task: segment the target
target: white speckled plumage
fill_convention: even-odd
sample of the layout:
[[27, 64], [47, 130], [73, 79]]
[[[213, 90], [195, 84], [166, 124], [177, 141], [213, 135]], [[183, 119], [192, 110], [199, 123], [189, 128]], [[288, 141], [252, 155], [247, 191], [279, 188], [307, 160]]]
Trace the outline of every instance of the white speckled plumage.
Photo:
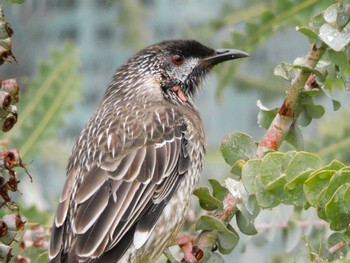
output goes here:
[[67, 176], [53, 225], [49, 253], [50, 262], [101, 262], [105, 263], [124, 262], [155, 262], [165, 248], [170, 244], [184, 222], [193, 189], [197, 183], [203, 164], [205, 149], [205, 137], [201, 120], [193, 102], [193, 96], [201, 80], [212, 67], [224, 59], [215, 60], [211, 58], [216, 55], [215, 51], [195, 41], [164, 41], [143, 50], [118, 69], [109, 86], [101, 103], [83, 130], [73, 149], [67, 168]]

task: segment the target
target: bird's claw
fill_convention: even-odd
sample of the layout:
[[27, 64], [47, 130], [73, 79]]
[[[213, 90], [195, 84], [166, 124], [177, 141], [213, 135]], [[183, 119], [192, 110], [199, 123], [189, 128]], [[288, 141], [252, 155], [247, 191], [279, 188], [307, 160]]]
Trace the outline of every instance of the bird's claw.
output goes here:
[[182, 250], [184, 255], [183, 258], [183, 262], [190, 263], [195, 263], [200, 261], [203, 256], [203, 252], [198, 246], [194, 246], [193, 242], [194, 238], [190, 235], [187, 233], [180, 233], [175, 239], [175, 244], [179, 245]]

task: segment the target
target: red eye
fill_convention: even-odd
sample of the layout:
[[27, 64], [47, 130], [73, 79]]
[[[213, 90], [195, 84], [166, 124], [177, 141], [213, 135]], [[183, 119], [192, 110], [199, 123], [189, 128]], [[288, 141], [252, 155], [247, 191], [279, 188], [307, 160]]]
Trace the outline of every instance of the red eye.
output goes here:
[[176, 65], [181, 65], [183, 63], [184, 59], [184, 58], [183, 56], [179, 54], [176, 54], [172, 56], [172, 62]]

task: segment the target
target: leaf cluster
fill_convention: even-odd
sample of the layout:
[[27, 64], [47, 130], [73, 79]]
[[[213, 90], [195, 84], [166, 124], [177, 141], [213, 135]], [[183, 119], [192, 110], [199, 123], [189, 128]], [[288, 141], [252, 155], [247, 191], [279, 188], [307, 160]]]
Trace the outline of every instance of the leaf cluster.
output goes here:
[[[233, 133], [226, 142], [222, 144], [222, 152], [225, 160], [229, 160], [228, 164], [232, 167], [241, 167], [241, 181], [246, 191], [251, 197], [250, 202], [256, 202], [256, 206], [265, 209], [269, 209], [284, 204], [298, 206], [308, 210], [311, 207], [315, 208], [319, 218], [329, 222], [331, 230], [339, 232], [346, 243], [350, 241], [349, 237], [350, 231], [350, 191], [350, 167], [336, 160], [335, 160], [324, 166], [321, 159], [315, 154], [304, 152], [290, 151], [285, 153], [279, 152], [271, 152], [267, 154], [261, 159], [241, 159], [242, 155], [238, 154], [234, 151], [230, 151], [230, 143], [235, 143], [237, 137], [243, 136], [247, 138], [247, 135], [240, 133]], [[240, 148], [245, 152], [253, 152], [255, 149], [253, 139], [235, 145]], [[236, 168], [234, 176], [237, 177], [237, 170]]]

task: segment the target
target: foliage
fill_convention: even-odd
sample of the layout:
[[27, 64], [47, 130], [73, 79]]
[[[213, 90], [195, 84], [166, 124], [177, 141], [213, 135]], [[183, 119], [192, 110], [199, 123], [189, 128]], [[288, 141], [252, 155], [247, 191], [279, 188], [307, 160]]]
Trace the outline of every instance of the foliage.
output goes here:
[[[299, 0], [291, 1], [289, 0], [275, 1], [264, 0], [264, 1], [245, 2], [246, 7], [238, 10], [238, 8], [229, 4], [224, 6], [223, 15], [219, 18], [212, 21], [211, 25], [213, 30], [218, 31], [225, 27], [229, 27], [233, 28], [230, 39], [223, 42], [223, 47], [233, 47], [244, 50], [249, 53], [253, 53], [257, 48], [263, 44], [275, 33], [288, 27], [296, 26], [307, 23], [309, 19], [317, 10], [321, 10], [335, 1], [327, 0], [322, 1], [312, 0]], [[232, 63], [223, 70], [221, 69], [217, 71], [219, 82], [219, 86], [217, 93], [219, 98], [223, 95], [223, 91], [228, 85], [232, 81], [244, 84], [243, 86], [252, 86], [256, 89], [265, 90], [279, 94], [282, 89], [276, 88], [282, 85], [278, 80], [268, 80], [261, 78], [252, 80], [252, 77], [239, 72], [235, 72], [237, 67], [237, 63]], [[235, 73], [235, 78], [231, 78], [234, 71]]]
[[[350, 5], [345, 0], [328, 6], [324, 11], [313, 16], [308, 26], [296, 28], [309, 39], [311, 46], [309, 53], [304, 57], [298, 58], [292, 63], [282, 63], [275, 68], [275, 75], [287, 80], [291, 83], [287, 96], [281, 108], [268, 109], [258, 102], [259, 109], [258, 124], [268, 130], [260, 143], [256, 143], [250, 136], [240, 132], [235, 132], [225, 137], [221, 146], [221, 152], [225, 161], [231, 168], [232, 177], [226, 179], [224, 187], [217, 181], [210, 181], [213, 192], [204, 187], [198, 188], [194, 193], [199, 199], [201, 207], [216, 216], [202, 216], [197, 223], [197, 229], [214, 230], [224, 235], [229, 244], [224, 243], [226, 249], [222, 249], [222, 239], [217, 236], [215, 240], [208, 242], [207, 246], [217, 245], [222, 254], [230, 253], [240, 239], [230, 223], [231, 219], [235, 214], [237, 227], [242, 234], [253, 235], [257, 233], [253, 222], [263, 209], [271, 209], [282, 204], [291, 205], [299, 209], [315, 209], [319, 218], [329, 223], [329, 228], [334, 232], [327, 240], [328, 253], [317, 251], [310, 246], [308, 260], [316, 261], [342, 260], [335, 253], [342, 250], [342, 258], [347, 252], [345, 248], [349, 242], [350, 220], [350, 167], [336, 159], [327, 164], [317, 154], [301, 151], [304, 145], [300, 126], [308, 126], [313, 119], [322, 117], [325, 112], [325, 107], [314, 102], [316, 97], [325, 97], [331, 100], [335, 112], [341, 107], [340, 102], [331, 95], [335, 90], [342, 91], [350, 89], [349, 37], [350, 25]], [[246, 46], [253, 48], [255, 44], [263, 38], [260, 34], [266, 27], [258, 28], [256, 23], [247, 27], [245, 36], [234, 34], [232, 41], [237, 44], [238, 39]], [[305, 1], [293, 6], [280, 11], [278, 15], [268, 10], [261, 18], [265, 24], [282, 17], [287, 17], [298, 9], [298, 5], [316, 3], [311, 1]], [[282, 141], [286, 141], [298, 149], [284, 152], [278, 150]], [[229, 217], [225, 216], [227, 205], [222, 201], [229, 197], [233, 198], [235, 203], [231, 208]], [[203, 262], [209, 262], [210, 255], [206, 255]], [[214, 257], [221, 257], [216, 252]]]
[[18, 122], [16, 131], [7, 134], [6, 139], [10, 140], [12, 145], [18, 148], [22, 156], [29, 154], [32, 156], [37, 153], [40, 148], [44, 146], [50, 138], [53, 138], [56, 133], [57, 128], [61, 127], [64, 121], [63, 117], [65, 113], [71, 110], [74, 103], [76, 101], [81, 87], [79, 74], [77, 72], [78, 64], [76, 50], [72, 44], [66, 43], [62, 49], [53, 51], [50, 60], [39, 65], [39, 70], [37, 79], [32, 80], [27, 91], [22, 96], [19, 110], [21, 117]]

